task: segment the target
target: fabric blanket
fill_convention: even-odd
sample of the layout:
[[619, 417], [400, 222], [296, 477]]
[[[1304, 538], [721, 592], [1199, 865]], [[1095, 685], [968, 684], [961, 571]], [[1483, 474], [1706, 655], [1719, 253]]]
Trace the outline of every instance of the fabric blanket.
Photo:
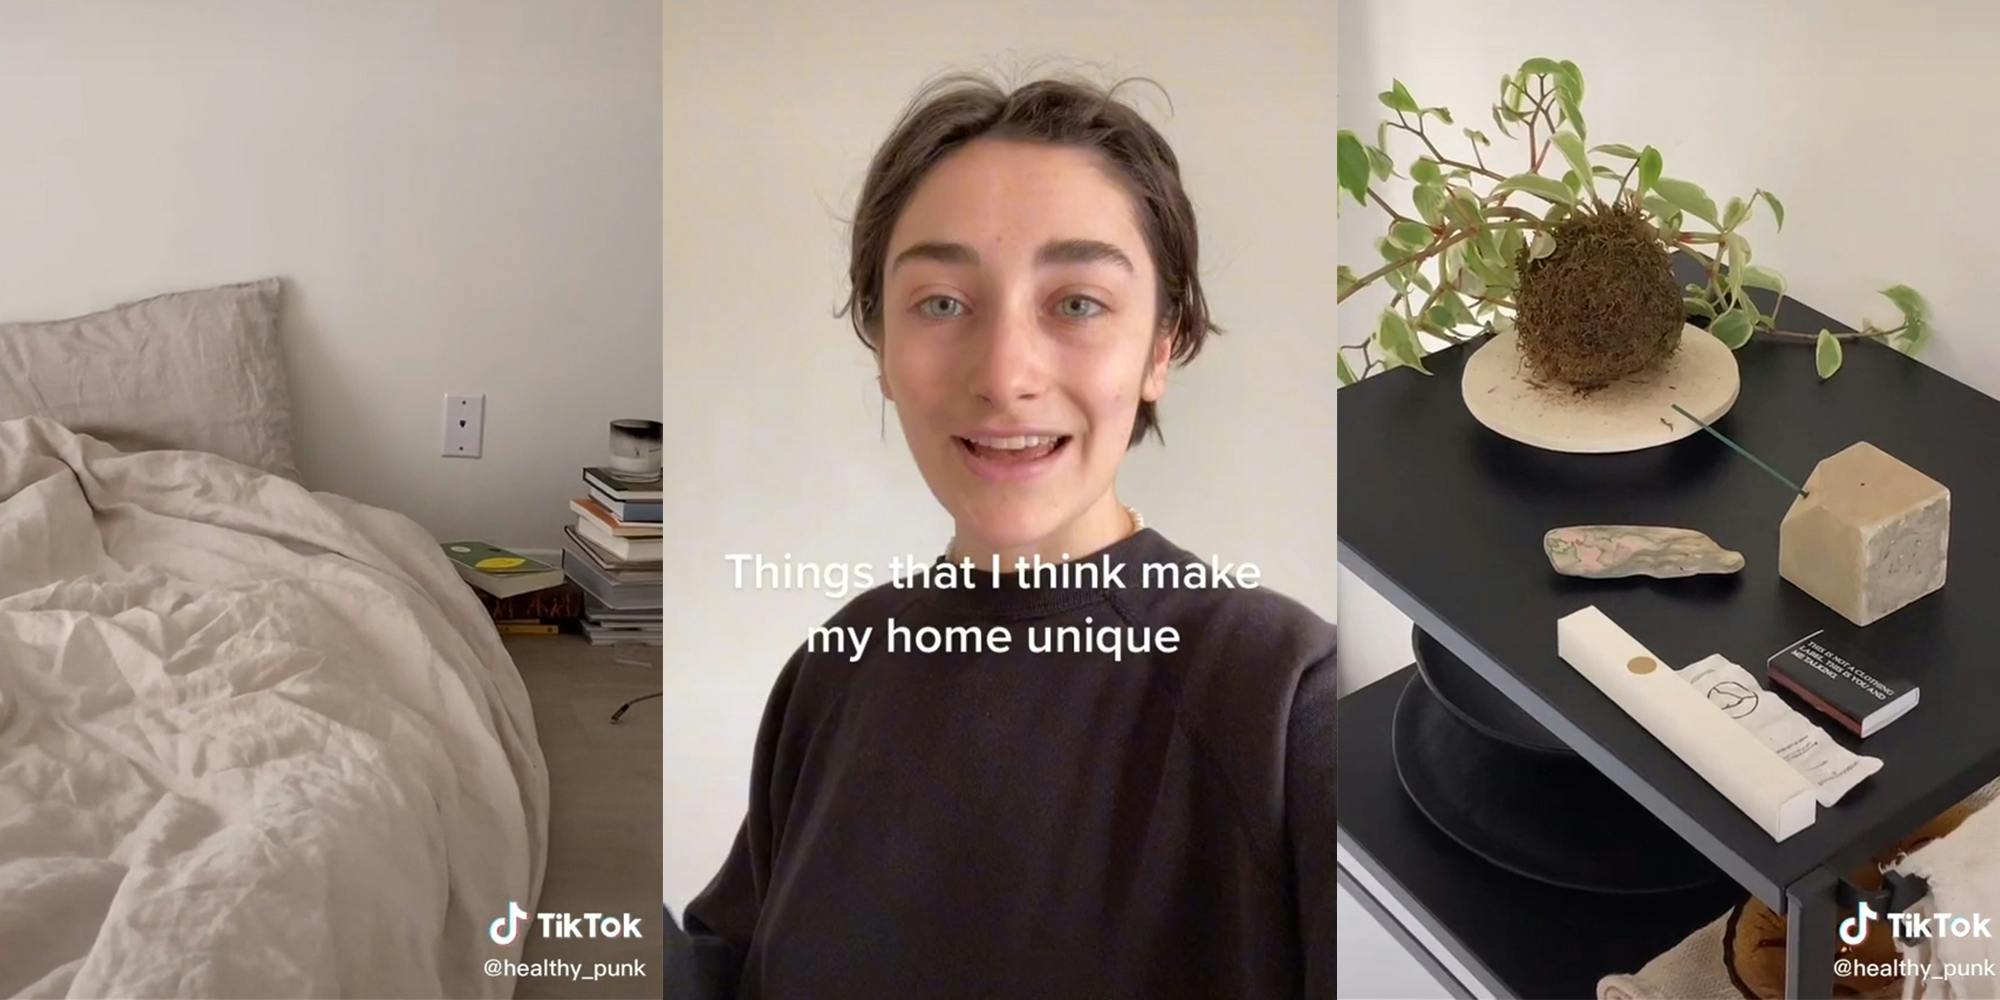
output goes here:
[[523, 683], [481, 608], [427, 533], [408, 519], [199, 452], [124, 453], [44, 419], [0, 421], [0, 685], [12, 707], [0, 730], [0, 996], [511, 996], [513, 979], [485, 975], [487, 959], [519, 959], [522, 935], [503, 948], [486, 931], [515, 902], [533, 911], [546, 857], [548, 781]]
[[[2000, 924], [2000, 806], [1987, 805], [1966, 818], [1956, 830], [1909, 853], [1889, 868], [1925, 878], [1931, 892], [1908, 911], [1930, 922], [1941, 914], [1984, 918], [1988, 924]], [[1899, 941], [1900, 957], [1921, 969], [1905, 977], [1903, 997], [1930, 1000], [1977, 1000], [2000, 996], [2000, 973], [2000, 931], [1989, 927], [1984, 935], [1960, 936], [1941, 934], [1914, 939], [1906, 949]], [[2000, 792], [1999, 779], [1980, 792], [1989, 801]]]

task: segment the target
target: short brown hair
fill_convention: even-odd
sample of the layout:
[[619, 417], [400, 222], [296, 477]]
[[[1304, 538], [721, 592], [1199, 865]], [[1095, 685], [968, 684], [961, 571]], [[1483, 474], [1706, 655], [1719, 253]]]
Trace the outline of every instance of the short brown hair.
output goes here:
[[[1134, 201], [1141, 230], [1158, 275], [1156, 328], [1170, 328], [1170, 362], [1183, 365], [1197, 356], [1208, 334], [1221, 332], [1211, 320], [1199, 278], [1197, 229], [1192, 205], [1183, 188], [1177, 158], [1161, 134], [1133, 108], [1114, 97], [1122, 83], [1106, 88], [1075, 80], [1045, 79], [1010, 90], [977, 75], [953, 74], [923, 87], [873, 158], [860, 194], [851, 234], [848, 299], [842, 309], [865, 346], [879, 353], [883, 324], [882, 297], [888, 242], [898, 217], [923, 177], [942, 159], [977, 138], [1033, 141], [1093, 150], [1101, 154]], [[1160, 438], [1155, 403], [1141, 400], [1128, 448], [1150, 433]]]

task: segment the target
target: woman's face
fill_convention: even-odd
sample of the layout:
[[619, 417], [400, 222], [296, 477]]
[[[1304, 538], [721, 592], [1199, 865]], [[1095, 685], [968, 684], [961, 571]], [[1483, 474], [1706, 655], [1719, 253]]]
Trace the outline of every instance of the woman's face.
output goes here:
[[1141, 400], [1157, 400], [1164, 389], [1169, 340], [1157, 334], [1156, 272], [1137, 222], [1134, 203], [1091, 151], [1031, 142], [976, 140], [939, 162], [922, 180], [895, 224], [886, 254], [881, 372], [914, 458], [929, 487], [955, 519], [960, 540], [993, 549], [1085, 553], [1113, 540], [1090, 537], [1089, 525], [1124, 524], [1112, 487]]

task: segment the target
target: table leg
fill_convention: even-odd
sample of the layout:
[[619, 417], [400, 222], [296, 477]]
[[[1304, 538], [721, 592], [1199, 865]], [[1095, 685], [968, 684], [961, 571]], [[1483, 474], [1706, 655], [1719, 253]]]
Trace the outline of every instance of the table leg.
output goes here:
[[1786, 888], [1787, 949], [1786, 970], [1786, 995], [1789, 1000], [1826, 1000], [1833, 995], [1834, 964], [1837, 956], [1838, 882], [1832, 873], [1823, 868], [1816, 869]]

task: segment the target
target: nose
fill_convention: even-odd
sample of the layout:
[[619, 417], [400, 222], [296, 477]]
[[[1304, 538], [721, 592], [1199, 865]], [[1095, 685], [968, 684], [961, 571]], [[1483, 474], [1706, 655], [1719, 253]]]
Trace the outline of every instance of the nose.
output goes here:
[[989, 311], [986, 322], [978, 332], [970, 381], [975, 394], [988, 403], [1002, 405], [1016, 401], [1035, 399], [1045, 391], [1048, 376], [1041, 335], [1033, 309], [1009, 305]]

